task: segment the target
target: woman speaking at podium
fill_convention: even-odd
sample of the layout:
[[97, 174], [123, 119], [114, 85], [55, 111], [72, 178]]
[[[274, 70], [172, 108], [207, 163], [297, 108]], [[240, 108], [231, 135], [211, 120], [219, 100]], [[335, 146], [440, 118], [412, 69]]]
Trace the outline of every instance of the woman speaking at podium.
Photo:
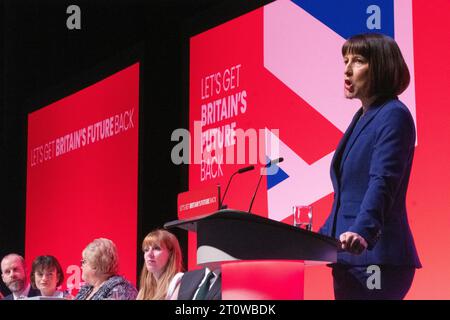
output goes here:
[[[331, 178], [335, 194], [331, 212], [325, 223], [319, 232], [340, 239], [342, 250], [338, 255], [338, 262], [332, 265], [335, 299], [403, 299], [411, 286], [416, 269], [421, 267], [408, 221], [405, 201], [415, 146], [415, 128], [413, 119], [407, 107], [397, 98], [409, 85], [410, 77], [408, 69], [397, 43], [390, 37], [379, 34], [361, 34], [349, 38], [342, 47], [342, 54], [344, 62], [344, 92], [346, 99], [360, 99], [362, 106], [355, 115], [338, 146], [331, 164]], [[374, 272], [379, 272], [378, 282], [376, 276], [372, 277]]]

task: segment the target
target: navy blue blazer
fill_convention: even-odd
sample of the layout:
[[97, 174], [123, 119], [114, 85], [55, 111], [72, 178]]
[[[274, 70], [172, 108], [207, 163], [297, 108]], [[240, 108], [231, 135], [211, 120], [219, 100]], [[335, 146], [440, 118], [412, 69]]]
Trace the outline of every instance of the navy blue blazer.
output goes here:
[[346, 231], [358, 233], [368, 242], [368, 249], [360, 255], [355, 255], [345, 252], [338, 253], [338, 263], [364, 266], [375, 264], [421, 267], [407, 217], [406, 196], [415, 147], [415, 128], [413, 119], [407, 107], [396, 98], [380, 104], [373, 104], [361, 118], [362, 108], [357, 112], [339, 144], [333, 158], [330, 171], [334, 192], [334, 199], [331, 212], [325, 223], [319, 232], [323, 234], [337, 238]]

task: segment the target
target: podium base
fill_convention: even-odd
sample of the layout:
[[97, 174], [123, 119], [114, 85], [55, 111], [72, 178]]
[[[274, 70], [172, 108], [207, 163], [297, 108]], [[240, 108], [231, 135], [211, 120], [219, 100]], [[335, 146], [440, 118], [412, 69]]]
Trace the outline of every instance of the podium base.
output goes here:
[[304, 300], [304, 263], [301, 261], [269, 260], [271, 261], [243, 261], [226, 263], [222, 264], [222, 300]]

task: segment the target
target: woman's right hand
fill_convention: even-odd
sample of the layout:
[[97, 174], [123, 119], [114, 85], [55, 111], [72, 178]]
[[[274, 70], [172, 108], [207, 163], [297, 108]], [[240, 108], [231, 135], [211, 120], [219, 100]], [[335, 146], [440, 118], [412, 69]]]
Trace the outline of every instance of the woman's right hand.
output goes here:
[[341, 248], [344, 250], [349, 252], [353, 254], [359, 255], [367, 249], [368, 245], [367, 241], [361, 236], [358, 234], [353, 232], [347, 231], [349, 232], [342, 233], [339, 238], [341, 242]]

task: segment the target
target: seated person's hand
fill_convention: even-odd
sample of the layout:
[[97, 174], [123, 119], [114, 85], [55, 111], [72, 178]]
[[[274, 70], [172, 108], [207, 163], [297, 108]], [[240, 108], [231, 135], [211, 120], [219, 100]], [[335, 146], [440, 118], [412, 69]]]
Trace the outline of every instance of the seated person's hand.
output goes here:
[[339, 238], [339, 239], [341, 243], [341, 248], [344, 250], [357, 255], [361, 254], [368, 246], [367, 242], [363, 237], [356, 233], [347, 231], [349, 232], [342, 233]]

